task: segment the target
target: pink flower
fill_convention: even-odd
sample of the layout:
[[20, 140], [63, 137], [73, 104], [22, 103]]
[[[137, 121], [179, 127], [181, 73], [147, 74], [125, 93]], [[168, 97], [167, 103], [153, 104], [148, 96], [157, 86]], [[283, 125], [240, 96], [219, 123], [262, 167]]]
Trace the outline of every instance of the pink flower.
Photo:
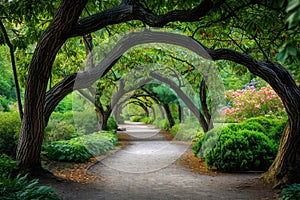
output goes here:
[[258, 104], [254, 106], [256, 107], [254, 108], [260, 109], [261, 108], [260, 104]]

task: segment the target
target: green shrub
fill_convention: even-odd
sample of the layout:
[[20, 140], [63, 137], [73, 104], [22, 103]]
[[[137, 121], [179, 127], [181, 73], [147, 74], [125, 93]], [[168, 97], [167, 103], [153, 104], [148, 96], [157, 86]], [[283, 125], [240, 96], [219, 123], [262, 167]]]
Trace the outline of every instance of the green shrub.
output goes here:
[[1, 154], [0, 157], [0, 174], [7, 175], [14, 169], [16, 169], [17, 166], [16, 161], [15, 161], [10, 157], [5, 154]]
[[84, 138], [83, 142], [85, 147], [87, 148], [88, 152], [94, 156], [102, 155], [107, 153], [109, 150], [114, 149], [114, 148], [118, 143], [118, 139], [116, 135], [116, 134], [113, 133], [108, 131], [100, 131], [102, 132], [98, 132], [82, 137]]
[[130, 119], [131, 122], [141, 122], [141, 121], [143, 117], [144, 116], [131, 116]]
[[146, 124], [150, 124], [152, 122], [152, 118], [150, 117], [143, 117], [141, 120], [141, 122], [144, 122]]
[[100, 131], [95, 133], [74, 138], [70, 140], [64, 140], [55, 142], [51, 142], [45, 145], [44, 146], [44, 151], [46, 155], [50, 160], [54, 160], [72, 162], [87, 162], [92, 156], [96, 156], [101, 155], [107, 153], [107, 151], [112, 149], [118, 144], [118, 140], [117, 135], [110, 131]]
[[14, 112], [0, 112], [0, 153], [4, 153], [6, 154], [14, 157], [15, 155], [18, 137], [20, 129], [21, 123], [18, 113]]
[[0, 111], [9, 112], [10, 111], [9, 102], [6, 97], [0, 95]]
[[256, 170], [266, 170], [270, 165], [275, 157], [276, 153], [270, 140], [263, 134], [255, 131], [245, 130], [240, 130], [237, 132], [231, 132], [231, 134], [224, 134], [222, 132], [215, 146], [205, 157], [208, 168], [215, 166], [218, 170], [225, 171], [233, 171]]
[[281, 119], [269, 118], [262, 116], [259, 117], [251, 118], [247, 120], [242, 122], [243, 123], [258, 123], [263, 126], [266, 131], [267, 132], [264, 132], [273, 142], [276, 146], [279, 146], [280, 141], [285, 127], [286, 126], [286, 122], [287, 120], [285, 118]]
[[45, 138], [46, 141], [54, 141], [63, 140], [67, 140], [71, 139], [74, 134], [76, 131], [75, 126], [64, 121], [61, 121], [46, 129]]
[[74, 121], [73, 117], [74, 113], [71, 111], [67, 111], [69, 112], [62, 113], [58, 112], [54, 112], [51, 114], [49, 124], [51, 124], [51, 122], [56, 123], [63, 121], [64, 121], [69, 124], [73, 124], [74, 126]]
[[260, 132], [266, 134], [268, 129], [265, 129], [262, 125], [258, 123], [253, 121], [254, 122], [250, 122], [244, 121], [238, 124], [240, 130], [250, 130]]
[[62, 141], [52, 142], [46, 145], [45, 144], [44, 151], [46, 152], [46, 156], [51, 160], [64, 161], [68, 161], [68, 162], [72, 161], [77, 162], [86, 162], [91, 158], [91, 154], [87, 150], [82, 142], [70, 141]]
[[77, 130], [79, 135], [83, 135], [92, 133], [98, 131], [98, 120], [96, 112], [93, 110], [88, 109], [81, 112], [74, 112], [74, 118], [75, 126]]
[[1, 178], [0, 183], [0, 195], [2, 200], [34, 200], [32, 199], [41, 200], [57, 200], [62, 199], [61, 197], [56, 194], [54, 189], [50, 187], [46, 186], [38, 186], [38, 179], [36, 179], [29, 181], [27, 179], [27, 175], [23, 176], [18, 175], [15, 179], [7, 178], [7, 176], [2, 175], [0, 178]]
[[193, 139], [193, 142], [198, 142], [205, 134], [203, 130], [198, 130], [195, 135]]
[[268, 118], [263, 116], [258, 116], [260, 117], [255, 117], [247, 119], [248, 120], [242, 121], [245, 123], [257, 123], [263, 126], [265, 130], [269, 130], [268, 131], [272, 129], [276, 124], [275, 125], [275, 120], [273, 119]]
[[[275, 157], [277, 150], [273, 142], [263, 133], [252, 130], [245, 130], [245, 126], [237, 124], [231, 124], [223, 128], [219, 127], [215, 128], [206, 133], [206, 135], [199, 140], [193, 147], [194, 155], [200, 158], [205, 157], [208, 168], [215, 166], [219, 171], [234, 171], [257, 170], [266, 170], [270, 165]], [[252, 126], [247, 126], [248, 128], [252, 128]]]
[[204, 136], [204, 132], [198, 130], [198, 127], [196, 127], [190, 123], [188, 124], [175, 124], [170, 130], [171, 135], [177, 140], [184, 141], [193, 141], [195, 138], [198, 133], [198, 137], [200, 137], [200, 135]]
[[278, 146], [279, 146], [283, 133], [287, 123], [286, 121], [278, 121], [276, 125], [277, 126], [275, 126], [271, 129], [269, 134], [268, 135], [271, 140], [273, 140], [274, 143]]
[[223, 129], [221, 128], [223, 127], [217, 127], [209, 131], [198, 140], [192, 148], [195, 156], [199, 158], [202, 158], [206, 156], [214, 147], [220, 136]]
[[111, 115], [108, 119], [107, 124], [107, 129], [110, 130], [114, 130], [118, 128], [118, 126], [116, 122], [112, 116]]
[[171, 135], [174, 136], [177, 134], [180, 128], [180, 124], [175, 124], [170, 130]]
[[163, 119], [159, 117], [153, 121], [153, 125], [158, 128], [160, 129], [167, 130], [170, 128], [169, 122], [168, 119]]
[[72, 94], [71, 94], [67, 96], [55, 107], [55, 112], [57, 112], [64, 113], [72, 110], [73, 108], [73, 103], [72, 105], [73, 100], [72, 98]]
[[282, 190], [281, 194], [282, 196], [277, 199], [280, 200], [299, 200], [300, 198], [300, 184], [298, 183], [299, 184], [294, 184], [290, 185]]

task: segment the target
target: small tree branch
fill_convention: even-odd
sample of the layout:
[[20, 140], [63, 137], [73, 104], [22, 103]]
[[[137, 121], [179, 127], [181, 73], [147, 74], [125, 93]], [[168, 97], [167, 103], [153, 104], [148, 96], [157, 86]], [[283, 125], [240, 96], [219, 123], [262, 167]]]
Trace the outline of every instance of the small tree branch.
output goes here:
[[19, 113], [21, 120], [23, 119], [23, 109], [21, 100], [20, 89], [19, 85], [17, 72], [14, 53], [14, 48], [8, 36], [7, 32], [3, 23], [2, 24], [2, 20], [0, 20], [0, 26], [3, 33], [3, 35], [8, 46], [10, 50], [10, 54], [12, 67], [14, 79], [16, 89], [16, 93], [18, 105]]

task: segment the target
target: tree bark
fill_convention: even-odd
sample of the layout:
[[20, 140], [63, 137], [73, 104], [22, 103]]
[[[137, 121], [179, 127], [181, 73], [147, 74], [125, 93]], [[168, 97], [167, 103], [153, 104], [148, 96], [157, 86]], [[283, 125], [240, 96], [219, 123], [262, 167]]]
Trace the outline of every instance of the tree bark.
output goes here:
[[28, 173], [29, 172], [33, 174], [42, 172], [40, 155], [46, 121], [44, 114], [45, 96], [47, 85], [51, 72], [52, 66], [58, 51], [66, 40], [69, 33], [72, 28], [72, 25], [76, 23], [87, 1], [83, 0], [76, 0], [72, 1], [64, 0], [61, 4], [57, 11], [57, 12], [49, 26], [42, 35], [40, 40], [37, 45], [30, 64], [24, 100], [24, 112], [17, 150], [16, 158], [20, 172]]
[[99, 129], [102, 130], [108, 130], [108, 125], [107, 127], [109, 117], [111, 113], [111, 112], [110, 108], [108, 111], [104, 112], [102, 112], [97, 110], [98, 119]]
[[175, 125], [175, 121], [172, 115], [170, 108], [168, 104], [163, 104], [163, 108], [165, 109], [166, 115], [169, 122], [170, 128], [171, 128]]
[[184, 113], [183, 108], [179, 103], [178, 105], [178, 113], [179, 121], [180, 123], [184, 123]]
[[207, 93], [207, 87], [204, 79], [202, 79], [200, 86], [200, 90], [199, 94], [201, 106], [203, 112], [207, 123], [209, 127], [208, 126], [208, 130], [209, 130], [213, 129], [214, 125], [213, 127], [213, 122], [211, 116], [207, 103], [207, 96], [206, 91]]

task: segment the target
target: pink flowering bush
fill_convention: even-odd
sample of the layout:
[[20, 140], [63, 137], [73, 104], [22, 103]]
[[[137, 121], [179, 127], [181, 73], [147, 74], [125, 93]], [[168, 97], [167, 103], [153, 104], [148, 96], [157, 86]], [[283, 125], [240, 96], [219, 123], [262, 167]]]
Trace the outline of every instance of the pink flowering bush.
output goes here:
[[253, 87], [248, 87], [247, 89], [239, 90], [235, 91], [231, 90], [226, 91], [225, 96], [226, 100], [231, 104], [223, 109], [223, 113], [227, 122], [238, 122], [252, 117], [263, 116], [277, 117], [280, 118], [286, 116], [285, 110], [283, 105], [280, 99], [273, 89], [269, 86], [263, 87], [259, 90]]

